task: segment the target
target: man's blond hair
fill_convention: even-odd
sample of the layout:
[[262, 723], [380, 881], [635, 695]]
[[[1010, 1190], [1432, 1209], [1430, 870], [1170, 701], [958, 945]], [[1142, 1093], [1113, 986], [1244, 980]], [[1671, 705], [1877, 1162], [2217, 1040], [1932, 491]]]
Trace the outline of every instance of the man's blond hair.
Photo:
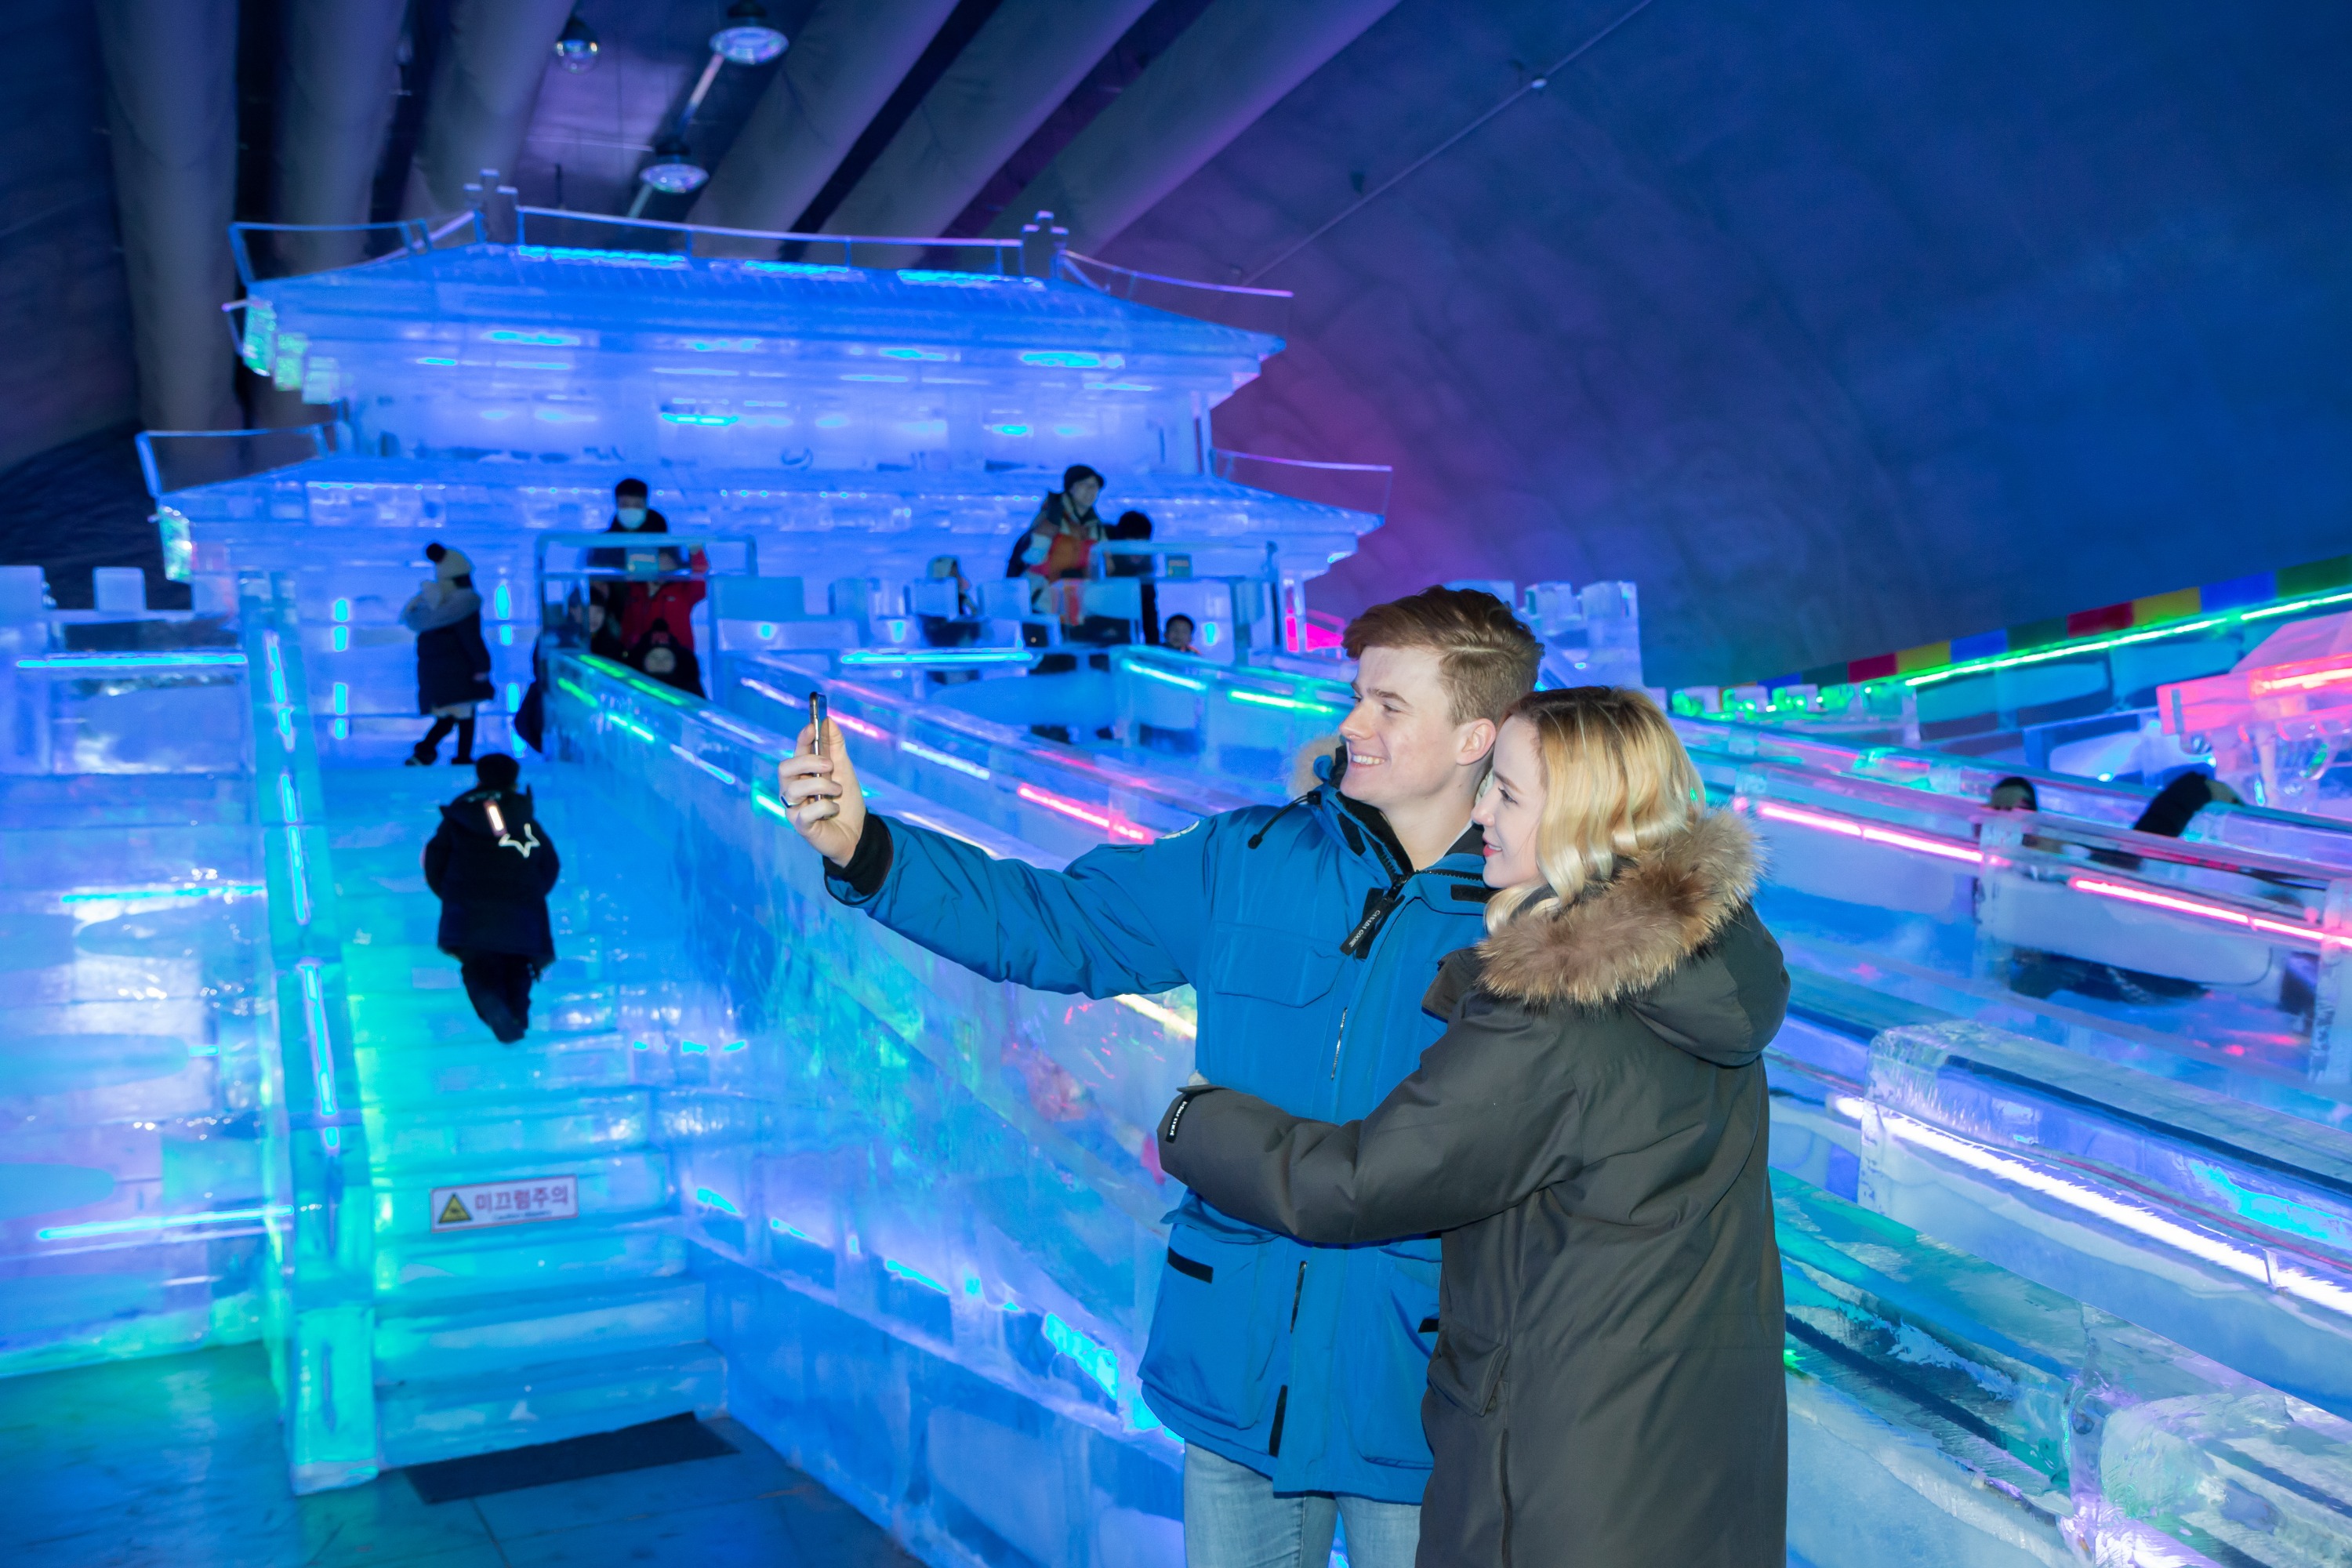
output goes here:
[[1510, 707], [1532, 689], [1542, 651], [1540, 643], [1498, 598], [1484, 591], [1434, 587], [1367, 609], [1347, 625], [1343, 647], [1349, 658], [1360, 658], [1367, 647], [1423, 648], [1439, 655], [1441, 680], [1456, 723], [1484, 718], [1499, 722]]

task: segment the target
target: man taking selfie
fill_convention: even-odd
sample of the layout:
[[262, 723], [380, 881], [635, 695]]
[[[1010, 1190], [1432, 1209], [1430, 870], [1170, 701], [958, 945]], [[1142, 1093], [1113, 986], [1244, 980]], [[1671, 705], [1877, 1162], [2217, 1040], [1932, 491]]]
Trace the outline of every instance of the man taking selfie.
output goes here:
[[[1360, 667], [1331, 779], [1282, 807], [1255, 806], [1210, 818], [1145, 847], [1101, 847], [1053, 873], [866, 811], [838, 731], [829, 724], [821, 756], [806, 729], [779, 780], [796, 830], [825, 857], [833, 894], [927, 948], [994, 979], [1098, 997], [1193, 985], [1198, 998], [1198, 1070], [1299, 1115], [1342, 1121], [1367, 1114], [1409, 1072], [1443, 1027], [1420, 1006], [1442, 957], [1483, 937], [1482, 839], [1468, 819], [1502, 713], [1532, 686], [1541, 647], [1496, 598], [1479, 592], [1434, 588], [1367, 611], [1347, 627], [1345, 647]], [[1433, 1237], [1368, 1248], [1307, 1247], [1223, 1215], [1188, 1194], [1175, 1215], [1141, 1378], [1150, 1407], [1186, 1444], [1185, 1529], [1190, 1568], [1321, 1567], [1341, 1518], [1356, 1568], [1406, 1568], [1412, 1561], [1429, 1457], [1419, 1410], [1438, 1320], [1438, 1244]]]

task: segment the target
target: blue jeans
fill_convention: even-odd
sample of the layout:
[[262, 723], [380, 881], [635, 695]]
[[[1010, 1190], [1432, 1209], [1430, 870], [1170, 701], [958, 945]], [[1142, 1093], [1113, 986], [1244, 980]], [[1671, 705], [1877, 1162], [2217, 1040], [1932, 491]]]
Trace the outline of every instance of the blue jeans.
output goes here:
[[1195, 1445], [1186, 1447], [1183, 1487], [1186, 1568], [1324, 1568], [1330, 1556], [1336, 1524], [1344, 1521], [1346, 1550], [1350, 1568], [1412, 1568], [1418, 1542], [1420, 1507], [1353, 1496], [1321, 1493], [1276, 1495], [1270, 1478]]

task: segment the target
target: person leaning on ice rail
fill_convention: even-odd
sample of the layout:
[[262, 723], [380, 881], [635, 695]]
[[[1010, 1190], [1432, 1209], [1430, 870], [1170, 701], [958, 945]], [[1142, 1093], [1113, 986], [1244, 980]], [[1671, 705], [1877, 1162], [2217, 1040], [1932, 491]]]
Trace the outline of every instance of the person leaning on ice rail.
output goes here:
[[[1055, 874], [864, 810], [851, 758], [830, 725], [819, 757], [806, 730], [779, 780], [795, 827], [825, 856], [833, 894], [923, 945], [990, 977], [1097, 997], [1196, 987], [1200, 1070], [1302, 1115], [1349, 1118], [1369, 1112], [1442, 1031], [1420, 1003], [1441, 957], [1478, 939], [1486, 890], [1471, 810], [1500, 715], [1531, 686], [1541, 647], [1499, 601], [1483, 593], [1436, 588], [1368, 610], [1347, 628], [1346, 650], [1360, 661], [1336, 774], [1283, 807], [1255, 806], [1212, 817], [1148, 845], [1097, 847]], [[1355, 1568], [1400, 1568], [1412, 1561], [1429, 1456], [1418, 1408], [1438, 1315], [1436, 1242], [1410, 1237], [1371, 1248], [1303, 1245], [1188, 1196], [1177, 1210], [1140, 1376], [1150, 1406], [1185, 1444], [1186, 1556], [1192, 1568], [1321, 1568], [1339, 1518]]]

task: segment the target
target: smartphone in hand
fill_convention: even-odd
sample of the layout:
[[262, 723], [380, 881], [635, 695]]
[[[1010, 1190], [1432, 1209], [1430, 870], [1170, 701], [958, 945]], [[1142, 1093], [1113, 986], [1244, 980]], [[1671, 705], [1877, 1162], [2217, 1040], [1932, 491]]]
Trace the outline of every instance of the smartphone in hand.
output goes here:
[[827, 701], [822, 691], [811, 690], [808, 699], [810, 721], [814, 731], [813, 754], [821, 757], [825, 754], [825, 731], [827, 721]]

